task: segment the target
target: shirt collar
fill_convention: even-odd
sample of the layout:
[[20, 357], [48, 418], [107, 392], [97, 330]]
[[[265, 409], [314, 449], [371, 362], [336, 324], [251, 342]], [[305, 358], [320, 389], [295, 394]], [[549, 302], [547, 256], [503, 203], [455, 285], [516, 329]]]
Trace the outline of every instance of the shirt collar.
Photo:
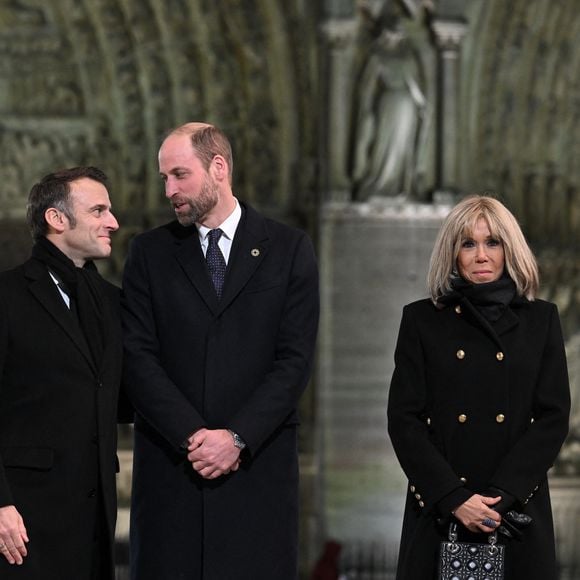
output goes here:
[[[236, 197], [235, 200], [235, 207], [231, 214], [217, 227], [222, 230], [224, 236], [231, 241], [234, 237], [236, 230], [241, 218], [242, 212], [241, 207]], [[209, 228], [201, 224], [195, 224], [199, 233], [200, 240], [204, 241], [211, 229], [217, 229], [215, 228]]]

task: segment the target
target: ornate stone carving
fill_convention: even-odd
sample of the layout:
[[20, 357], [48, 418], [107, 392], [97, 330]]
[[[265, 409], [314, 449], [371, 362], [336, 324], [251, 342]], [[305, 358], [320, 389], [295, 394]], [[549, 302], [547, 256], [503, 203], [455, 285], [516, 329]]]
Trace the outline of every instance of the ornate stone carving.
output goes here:
[[89, 127], [80, 123], [61, 122], [53, 123], [38, 123], [15, 119], [8, 121], [0, 119], [0, 167], [2, 167], [2, 188], [0, 188], [0, 206], [2, 213], [15, 216], [24, 216], [26, 199], [32, 184], [43, 175], [60, 167], [88, 162], [92, 145], [91, 132]]
[[351, 173], [354, 200], [365, 200], [372, 196], [415, 195], [415, 182], [418, 160], [428, 112], [425, 79], [417, 49], [405, 27], [405, 15], [400, 4], [389, 1], [381, 4], [377, 13], [373, 13], [369, 4], [361, 4], [361, 13], [363, 17], [363, 31], [358, 43], [360, 67], [355, 74], [353, 125], [352, 132]]

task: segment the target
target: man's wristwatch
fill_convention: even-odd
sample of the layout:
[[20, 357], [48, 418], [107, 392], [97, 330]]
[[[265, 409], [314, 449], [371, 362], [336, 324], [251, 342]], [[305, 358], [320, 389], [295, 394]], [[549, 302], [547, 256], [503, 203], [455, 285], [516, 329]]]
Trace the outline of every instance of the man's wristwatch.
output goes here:
[[239, 449], [242, 450], [246, 447], [246, 444], [240, 436], [232, 430], [228, 429], [228, 431], [231, 435], [233, 439], [234, 446]]

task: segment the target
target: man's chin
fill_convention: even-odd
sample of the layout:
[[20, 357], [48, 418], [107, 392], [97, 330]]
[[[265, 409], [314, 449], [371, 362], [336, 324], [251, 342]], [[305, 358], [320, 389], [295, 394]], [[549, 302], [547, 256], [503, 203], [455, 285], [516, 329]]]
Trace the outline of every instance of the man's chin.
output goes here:
[[180, 225], [184, 226], [185, 227], [190, 226], [194, 224], [196, 220], [194, 216], [190, 215], [176, 215], [176, 218]]
[[91, 260], [94, 260], [105, 259], [110, 257], [112, 252], [112, 247], [111, 245], [107, 245], [100, 248], [100, 252], [96, 255], [90, 258], [87, 259]]

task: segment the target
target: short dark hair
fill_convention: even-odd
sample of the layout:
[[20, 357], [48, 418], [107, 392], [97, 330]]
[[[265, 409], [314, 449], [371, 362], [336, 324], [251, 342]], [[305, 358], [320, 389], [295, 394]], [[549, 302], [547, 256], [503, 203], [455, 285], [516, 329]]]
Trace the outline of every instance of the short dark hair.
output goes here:
[[76, 222], [70, 201], [70, 183], [83, 178], [88, 178], [103, 184], [108, 190], [108, 178], [102, 170], [92, 166], [78, 166], [48, 174], [32, 187], [28, 198], [27, 213], [27, 220], [33, 239], [37, 240], [48, 233], [48, 225], [45, 219], [45, 213], [47, 209], [54, 207], [65, 214], [74, 229]]

